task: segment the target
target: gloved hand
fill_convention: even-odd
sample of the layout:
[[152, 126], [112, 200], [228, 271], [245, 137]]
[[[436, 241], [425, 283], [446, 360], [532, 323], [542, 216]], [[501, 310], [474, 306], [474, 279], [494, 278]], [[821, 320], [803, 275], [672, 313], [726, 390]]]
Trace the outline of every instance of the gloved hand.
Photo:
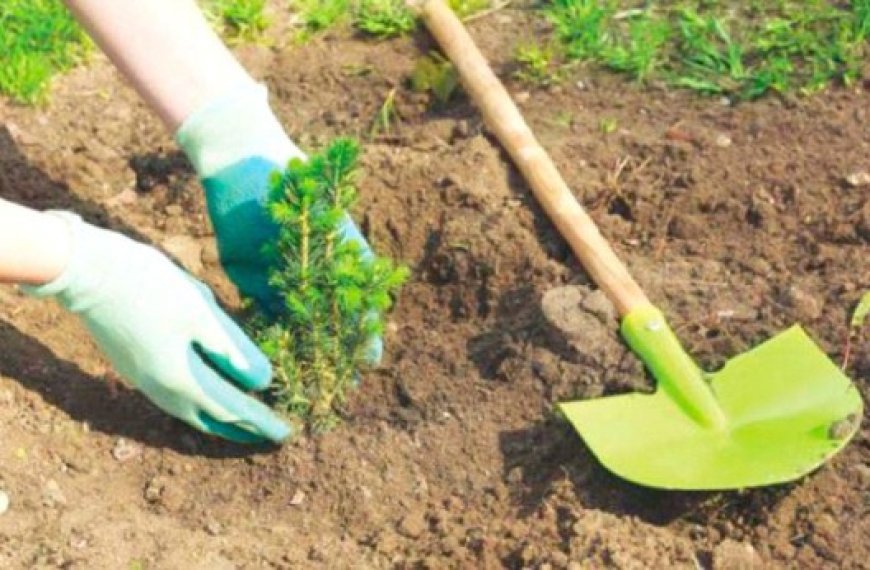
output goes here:
[[209, 289], [179, 268], [157, 250], [118, 234], [89, 225], [73, 214], [65, 212], [52, 212], [68, 221], [72, 238], [72, 253], [68, 266], [58, 278], [44, 285], [24, 288], [28, 293], [39, 297], [54, 296], [61, 305], [80, 316], [99, 346], [119, 373], [130, 381], [161, 409], [203, 431], [239, 442], [281, 441], [290, 434], [289, 428], [262, 403], [244, 394], [240, 389], [263, 390], [271, 383], [271, 368], [268, 360], [217, 305]]
[[[282, 297], [268, 285], [268, 262], [262, 247], [277, 238], [278, 228], [270, 219], [265, 207], [271, 173], [283, 170], [291, 158], [305, 159], [305, 155], [294, 145], [269, 107], [266, 88], [260, 84], [250, 83], [239, 87], [225, 96], [208, 103], [185, 120], [176, 134], [176, 139], [191, 161], [203, 184], [209, 213], [216, 235], [221, 262], [228, 275], [243, 295], [254, 299], [263, 309], [276, 315], [284, 311]], [[372, 255], [368, 243], [348, 215], [343, 227], [344, 238], [356, 240], [366, 254]], [[369, 361], [380, 362], [383, 349], [381, 339], [377, 340], [368, 350]]]

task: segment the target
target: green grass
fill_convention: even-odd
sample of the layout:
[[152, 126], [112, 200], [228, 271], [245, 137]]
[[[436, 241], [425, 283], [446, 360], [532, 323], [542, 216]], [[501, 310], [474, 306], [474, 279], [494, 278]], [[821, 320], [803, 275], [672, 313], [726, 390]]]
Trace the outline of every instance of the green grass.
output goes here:
[[3, 0], [0, 4], [0, 93], [22, 103], [39, 103], [46, 99], [52, 75], [71, 68], [84, 59], [91, 49], [91, 42], [72, 18], [66, 8], [57, 0]]
[[[348, 23], [364, 34], [383, 39], [405, 35], [417, 28], [417, 19], [403, 0], [293, 0], [292, 7], [300, 17], [303, 29], [296, 39], [306, 41], [316, 34], [343, 23]], [[463, 19], [478, 13], [491, 7], [491, 0], [448, 0], [450, 7]]]
[[491, 4], [490, 0], [447, 0], [449, 5], [461, 20], [490, 8]]
[[[0, 93], [22, 103], [31, 104], [45, 102], [52, 77], [73, 67], [82, 61], [93, 48], [92, 43], [60, 0], [1, 0], [0, 5]], [[211, 0], [205, 4], [206, 12], [212, 22], [224, 36], [231, 40], [253, 41], [259, 38], [269, 24], [264, 12], [266, 0]]]
[[655, 79], [708, 94], [720, 94], [742, 99], [752, 99], [769, 92], [814, 92], [834, 82], [849, 84], [858, 78], [870, 35], [870, 0], [855, 0], [847, 3], [822, 0], [746, 0], [742, 1], [682, 0], [640, 4], [607, 0], [547, 0], [541, 9], [553, 26], [553, 35], [559, 47], [558, 58], [565, 64], [592, 62], [612, 70], [626, 74], [640, 82]]
[[543, 45], [533, 42], [525, 42], [518, 45], [514, 56], [520, 68], [513, 75], [519, 79], [540, 86], [546, 86], [557, 82], [562, 78], [555, 57], [555, 49], [549, 45]]
[[302, 21], [303, 29], [298, 38], [301, 41], [305, 41], [314, 34], [321, 32], [342, 22], [349, 21], [351, 12], [351, 0], [293, 0], [292, 7]]
[[355, 16], [355, 24], [357, 28], [366, 33], [381, 38], [386, 38], [404, 35], [416, 29], [416, 19], [403, 0], [359, 0]]
[[205, 5], [205, 10], [214, 25], [223, 36], [232, 41], [244, 41], [253, 42], [258, 41], [270, 24], [269, 19], [265, 13], [266, 0], [210, 0]]

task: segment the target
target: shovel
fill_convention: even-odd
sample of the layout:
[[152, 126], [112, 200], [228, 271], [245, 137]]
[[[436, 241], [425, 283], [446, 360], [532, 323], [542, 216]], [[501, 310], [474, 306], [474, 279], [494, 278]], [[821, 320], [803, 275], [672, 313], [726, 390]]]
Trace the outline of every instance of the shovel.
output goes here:
[[601, 463], [620, 477], [641, 485], [669, 489], [702, 490], [733, 489], [784, 483], [811, 472], [844, 447], [860, 426], [863, 404], [857, 389], [797, 325], [730, 361], [720, 370], [711, 374], [701, 370], [680, 344], [661, 311], [654, 306], [628, 272], [570, 190], [457, 17], [443, 0], [426, 0], [418, 7], [425, 24], [456, 68], [467, 93], [482, 111], [486, 124], [509, 153], [542, 206], [596, 283], [613, 301], [621, 317], [621, 334], [655, 379], [658, 386], [654, 394], [627, 394], [558, 405]]

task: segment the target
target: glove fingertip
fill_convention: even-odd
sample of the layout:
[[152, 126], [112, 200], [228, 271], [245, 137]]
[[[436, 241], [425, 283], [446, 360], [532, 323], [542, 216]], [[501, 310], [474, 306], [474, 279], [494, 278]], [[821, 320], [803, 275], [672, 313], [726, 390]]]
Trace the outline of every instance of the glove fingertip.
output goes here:
[[269, 387], [271, 383], [273, 370], [271, 364], [265, 355], [256, 348], [243, 356], [242, 355], [232, 363], [235, 370], [244, 376], [244, 381], [241, 383], [248, 389], [256, 391], [261, 391]]

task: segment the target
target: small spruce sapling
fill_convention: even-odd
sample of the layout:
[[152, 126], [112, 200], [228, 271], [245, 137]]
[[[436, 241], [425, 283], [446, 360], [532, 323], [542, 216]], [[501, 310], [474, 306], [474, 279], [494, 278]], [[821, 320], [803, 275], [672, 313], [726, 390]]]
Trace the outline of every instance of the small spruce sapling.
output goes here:
[[382, 334], [386, 311], [391, 307], [392, 297], [409, 275], [409, 270], [384, 257], [377, 257], [364, 250], [357, 242], [343, 239], [341, 227], [357, 196], [353, 176], [359, 154], [359, 145], [351, 139], [337, 139], [322, 153], [311, 156], [308, 161], [292, 160], [284, 171], [273, 176], [268, 204], [270, 214], [280, 228], [279, 238], [266, 249], [273, 260], [270, 283], [282, 296], [286, 311], [275, 320], [259, 315], [254, 326], [259, 344], [275, 366], [274, 406], [317, 432], [329, 429], [338, 422], [337, 409], [357, 382], [358, 370], [367, 364], [371, 343]]

